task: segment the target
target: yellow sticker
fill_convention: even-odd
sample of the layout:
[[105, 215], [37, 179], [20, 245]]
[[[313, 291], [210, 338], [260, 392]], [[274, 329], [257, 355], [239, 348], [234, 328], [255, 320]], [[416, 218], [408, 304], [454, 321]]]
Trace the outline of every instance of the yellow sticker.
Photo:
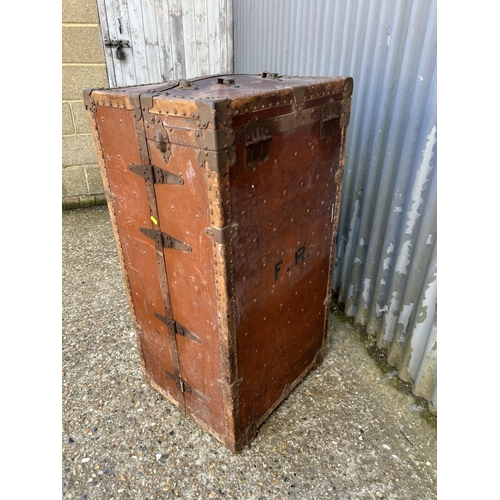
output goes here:
[[157, 220], [152, 216], [150, 217], [152, 222], [156, 225], [158, 224]]

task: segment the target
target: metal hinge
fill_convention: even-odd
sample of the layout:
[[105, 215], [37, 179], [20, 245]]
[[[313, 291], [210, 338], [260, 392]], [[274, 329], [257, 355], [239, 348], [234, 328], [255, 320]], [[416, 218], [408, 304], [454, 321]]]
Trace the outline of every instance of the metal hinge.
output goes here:
[[168, 234], [158, 230], [142, 227], [140, 227], [140, 231], [146, 236], [151, 239], [156, 243], [163, 247], [188, 252], [192, 252], [192, 247]]
[[153, 165], [140, 165], [132, 164], [127, 168], [132, 172], [140, 176], [146, 181], [159, 184], [169, 184], [182, 185], [184, 184], [184, 180], [181, 175], [177, 175], [173, 173], [160, 168]]
[[183, 393], [187, 393], [191, 394], [195, 396], [202, 401], [209, 404], [209, 400], [203, 395], [190, 386], [187, 382], [180, 377], [176, 377], [175, 375], [168, 371], [164, 369], [164, 373], [170, 377], [175, 382], [177, 386]]
[[171, 329], [178, 335], [183, 336], [198, 343], [201, 343], [201, 339], [197, 336], [181, 325], [175, 321], [156, 312], [153, 314], [160, 320], [167, 325], [167, 327]]

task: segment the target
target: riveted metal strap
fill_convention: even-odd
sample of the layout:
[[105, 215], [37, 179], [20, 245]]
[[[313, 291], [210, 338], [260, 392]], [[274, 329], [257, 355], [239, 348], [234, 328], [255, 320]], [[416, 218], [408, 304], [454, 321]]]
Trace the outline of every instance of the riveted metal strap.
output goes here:
[[302, 113], [303, 109], [304, 109], [305, 93], [307, 89], [307, 86], [296, 86], [292, 87], [294, 98], [294, 108], [295, 112], [299, 114]]
[[217, 172], [221, 172], [227, 169], [227, 165], [231, 166], [235, 164], [236, 160], [236, 156], [235, 152], [233, 148], [230, 148], [219, 151], [210, 151], [200, 150], [198, 154], [198, 161], [201, 168], [205, 168], [206, 164], [210, 170]]
[[85, 106], [86, 109], [91, 111], [95, 113], [96, 109], [96, 105], [92, 97], [91, 96], [93, 89], [85, 89], [83, 93], [84, 102]]
[[226, 384], [221, 380], [217, 380], [217, 383], [222, 390], [227, 393], [228, 397], [235, 398], [243, 381], [243, 378], [239, 378], [232, 383], [230, 384]]
[[334, 136], [335, 132], [338, 128], [340, 124], [336, 121], [342, 116], [342, 101], [337, 101], [332, 98], [330, 98], [325, 104], [322, 109], [321, 124], [321, 130], [320, 134], [321, 140], [325, 140], [326, 138]]
[[232, 224], [223, 228], [211, 227], [205, 229], [206, 234], [216, 243], [223, 245], [231, 241], [232, 238], [236, 232], [238, 228], [238, 224]]
[[244, 134], [245, 155], [245, 163], [247, 168], [250, 168], [259, 162], [265, 163], [269, 160], [270, 152], [269, 142], [272, 138], [271, 128], [266, 120], [259, 120], [259, 116], [255, 115], [246, 126]]

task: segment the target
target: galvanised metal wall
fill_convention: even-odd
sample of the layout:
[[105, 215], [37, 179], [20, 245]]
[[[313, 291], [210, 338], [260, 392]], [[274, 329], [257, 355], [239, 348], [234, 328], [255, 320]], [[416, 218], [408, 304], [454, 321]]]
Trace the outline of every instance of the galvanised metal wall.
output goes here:
[[376, 338], [379, 347], [388, 349], [388, 362], [397, 368], [402, 379], [412, 383], [415, 394], [428, 400], [431, 410], [437, 412], [436, 371], [437, 362], [436, 211], [436, 0], [303, 0], [233, 0], [234, 26], [235, 72], [252, 73], [267, 71], [290, 75], [310, 76], [347, 75], [354, 77], [354, 90], [347, 148], [333, 287], [347, 314]]

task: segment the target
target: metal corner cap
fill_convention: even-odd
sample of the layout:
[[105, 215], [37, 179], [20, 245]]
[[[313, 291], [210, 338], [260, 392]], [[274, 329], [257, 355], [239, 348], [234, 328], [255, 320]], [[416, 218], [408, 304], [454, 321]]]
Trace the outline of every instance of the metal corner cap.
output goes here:
[[353, 79], [353, 77], [349, 76], [346, 78], [344, 89], [344, 93], [348, 95], [352, 95], [354, 82]]
[[225, 228], [211, 227], [205, 228], [205, 232], [214, 242], [222, 245], [226, 244], [231, 241], [232, 238], [236, 232], [238, 228], [238, 224], [233, 224], [223, 227]]

